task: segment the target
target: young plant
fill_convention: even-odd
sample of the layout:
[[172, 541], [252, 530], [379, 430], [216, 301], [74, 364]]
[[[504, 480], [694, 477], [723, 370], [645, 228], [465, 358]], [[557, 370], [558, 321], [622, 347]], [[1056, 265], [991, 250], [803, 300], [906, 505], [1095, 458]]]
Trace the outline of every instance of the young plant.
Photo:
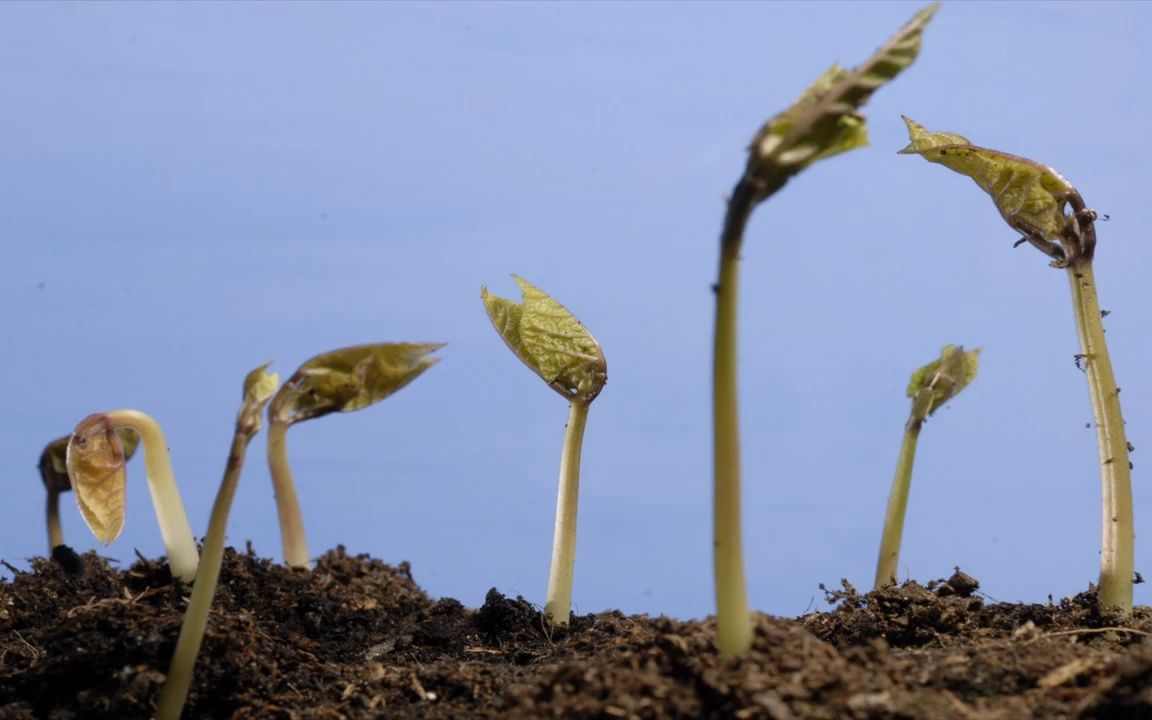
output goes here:
[[911, 400], [911, 407], [902, 442], [888, 503], [881, 540], [874, 587], [878, 588], [897, 582], [897, 568], [916, 447], [921, 428], [929, 416], [959, 393], [975, 378], [978, 368], [979, 349], [964, 352], [963, 347], [946, 345], [942, 350], [939, 358], [915, 371], [907, 388], [907, 395]]
[[165, 682], [157, 703], [155, 720], [179, 720], [192, 680], [196, 660], [204, 635], [222, 564], [228, 516], [243, 466], [248, 445], [261, 428], [261, 412], [279, 384], [279, 376], [275, 373], [266, 373], [266, 364], [249, 373], [244, 381], [242, 406], [237, 417], [235, 431], [222, 482], [215, 500], [203, 546], [200, 566]]
[[589, 408], [606, 383], [607, 367], [603, 351], [592, 335], [567, 309], [530, 283], [513, 275], [522, 292], [521, 303], [491, 295], [486, 288], [481, 287], [481, 297], [488, 315], [498, 333], [516, 356], [570, 403], [570, 407], [562, 451], [552, 556], [549, 574], [545, 613], [553, 625], [566, 627], [569, 623], [574, 571], [581, 450]]
[[[71, 491], [72, 487], [68, 475], [66, 461], [67, 449], [71, 435], [54, 440], [45, 447], [40, 457], [38, 466], [41, 477], [47, 491], [47, 500], [46, 515], [49, 549], [50, 555], [57, 548], [64, 545], [64, 538], [59, 513], [59, 493]], [[125, 427], [118, 431], [124, 449], [125, 461], [129, 460], [134, 454], [139, 442], [139, 435]]]
[[1134, 534], [1129, 452], [1116, 382], [1104, 334], [1093, 269], [1096, 212], [1087, 208], [1077, 188], [1051, 167], [1031, 160], [973, 145], [960, 134], [927, 131], [909, 118], [905, 118], [911, 142], [901, 153], [916, 154], [971, 178], [992, 197], [1004, 221], [1023, 236], [1017, 244], [1027, 241], [1051, 259], [1050, 266], [1065, 270], [1071, 287], [1074, 314], [1081, 350], [1078, 358], [1087, 378], [1097, 437], [1102, 483], [1102, 537], [1099, 603], [1126, 613], [1132, 611]]
[[350, 412], [370, 406], [401, 389], [438, 361], [427, 355], [441, 347], [443, 343], [381, 343], [355, 346], [323, 353], [305, 362], [276, 393], [268, 407], [268, 440], [267, 451], [281, 529], [285, 564], [291, 567], [309, 568], [310, 557], [300, 508], [286, 451], [286, 437], [289, 427], [297, 423], [337, 412]]
[[66, 455], [66, 467], [80, 511], [87, 525], [101, 543], [110, 544], [123, 530], [125, 517], [126, 471], [127, 456], [118, 429], [128, 428], [139, 434], [144, 450], [146, 473], [159, 526], [173, 576], [183, 582], [191, 582], [197, 571], [199, 556], [173, 475], [166, 440], [160, 427], [152, 417], [135, 410], [117, 410], [89, 415], [77, 425], [69, 442]]
[[714, 288], [716, 296], [713, 379], [714, 504], [714, 532], [713, 539], [718, 641], [721, 656], [730, 657], [744, 653], [751, 646], [752, 634], [741, 549], [740, 466], [737, 377], [737, 344], [738, 266], [745, 230], [754, 208], [780, 190], [788, 180], [814, 162], [868, 144], [865, 120], [857, 111], [879, 86], [891, 80], [914, 61], [920, 50], [923, 29], [937, 10], [937, 3], [920, 10], [891, 40], [853, 71], [834, 64], [785, 111], [766, 122], [751, 143], [747, 165], [728, 202], [720, 243], [719, 278]]

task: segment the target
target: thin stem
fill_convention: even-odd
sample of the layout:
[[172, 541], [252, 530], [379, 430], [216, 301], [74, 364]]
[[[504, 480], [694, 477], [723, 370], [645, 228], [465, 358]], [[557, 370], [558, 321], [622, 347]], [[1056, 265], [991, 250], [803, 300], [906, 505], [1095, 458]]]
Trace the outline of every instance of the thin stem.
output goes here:
[[898, 582], [897, 570], [913, 467], [918, 439], [923, 423], [912, 418], [906, 425], [888, 502], [881, 540], [874, 585], [875, 589]]
[[64, 544], [63, 532], [60, 520], [59, 509], [59, 493], [50, 489], [47, 493], [46, 513], [49, 549], [49, 556], [54, 548]]
[[1075, 259], [1067, 269], [1071, 288], [1076, 325], [1081, 347], [1083, 369], [1087, 377], [1097, 436], [1102, 485], [1102, 534], [1099, 602], [1104, 607], [1115, 608], [1127, 613], [1131, 612], [1133, 603], [1134, 551], [1134, 532], [1129, 452], [1119, 398], [1119, 393], [1105, 340], [1091, 258], [1087, 256]]
[[267, 452], [282, 536], [284, 563], [290, 567], [310, 568], [310, 557], [300, 507], [286, 450], [286, 438], [290, 423], [277, 422], [274, 418], [270, 418], [267, 430]]
[[222, 482], [213, 506], [208, 529], [203, 543], [201, 565], [194, 585], [165, 683], [159, 697], [155, 716], [157, 720], [178, 720], [183, 709], [192, 680], [196, 660], [205, 632], [222, 564], [229, 513], [244, 462], [246, 449], [253, 435], [238, 430], [234, 437]]
[[552, 624], [566, 627], [569, 623], [574, 572], [581, 454], [584, 434], [590, 404], [580, 400], [573, 400], [570, 405], [569, 417], [565, 432], [560, 471], [552, 555], [545, 608], [545, 612]]
[[748, 604], [742, 554], [739, 420], [738, 415], [737, 360], [738, 257], [739, 241], [725, 243], [722, 250], [716, 296], [713, 382], [714, 448], [714, 566], [719, 651], [723, 657], [731, 657], [744, 653], [752, 646], [752, 627]]
[[165, 436], [159, 425], [151, 416], [138, 411], [125, 409], [106, 412], [105, 417], [114, 427], [130, 427], [140, 435], [144, 452], [146, 473], [157, 519], [173, 576], [184, 582], [191, 582], [196, 575], [199, 557], [193, 536], [174, 477]]

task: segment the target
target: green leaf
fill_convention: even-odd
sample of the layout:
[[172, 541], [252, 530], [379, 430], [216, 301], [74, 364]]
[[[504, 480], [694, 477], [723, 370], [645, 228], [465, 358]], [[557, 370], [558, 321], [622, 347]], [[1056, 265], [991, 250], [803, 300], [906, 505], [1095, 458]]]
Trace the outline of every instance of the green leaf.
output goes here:
[[127, 454], [121, 434], [102, 413], [88, 417], [79, 423], [69, 441], [66, 454], [66, 467], [83, 519], [101, 543], [108, 544], [115, 540], [123, 529], [125, 516], [126, 470]]
[[920, 50], [923, 30], [939, 7], [937, 2], [919, 11], [899, 32], [855, 70], [848, 70], [835, 64], [812, 84], [791, 107], [769, 120], [758, 132], [751, 145], [746, 177], [757, 189], [757, 202], [766, 198], [783, 186], [790, 177], [814, 162], [868, 144], [865, 120], [857, 111], [878, 87], [892, 80], [915, 60]]
[[427, 355], [442, 347], [444, 343], [380, 343], [355, 346], [324, 353], [306, 361], [278, 391], [269, 406], [269, 416], [277, 422], [290, 424], [336, 412], [349, 412], [361, 409], [382, 400], [401, 389], [439, 360]]
[[237, 430], [251, 437], [255, 435], [261, 428], [261, 416], [264, 407], [276, 392], [280, 382], [278, 373], [267, 373], [270, 362], [264, 364], [248, 373], [243, 384], [243, 400], [237, 419]]
[[[49, 491], [54, 492], [64, 492], [72, 490], [66, 463], [67, 450], [71, 434], [57, 439], [48, 444], [42, 452], [38, 465], [42, 480]], [[141, 440], [137, 432], [129, 428], [118, 428], [116, 432], [120, 438], [126, 462], [133, 456]]]
[[1064, 177], [1050, 167], [1028, 159], [973, 145], [963, 136], [951, 133], [929, 132], [910, 118], [904, 117], [912, 143], [898, 152], [905, 154], [916, 154], [971, 178], [977, 185], [991, 196], [1004, 220], [1042, 250], [1051, 255], [1052, 244], [1062, 240], [1067, 222], [1064, 210], [1067, 200], [1076, 190]]
[[522, 303], [491, 295], [487, 288], [481, 287], [481, 296], [486, 310], [495, 328], [511, 350], [530, 368], [555, 390], [570, 401], [591, 402], [602, 390], [607, 378], [606, 361], [601, 347], [580, 321], [563, 306], [548, 295], [520, 277], [512, 275], [522, 290]]
[[912, 418], [916, 421], [922, 421], [962, 391], [976, 376], [978, 369], [978, 359], [980, 348], [965, 352], [962, 346], [947, 345], [942, 348], [940, 357], [915, 371], [911, 377], [906, 393], [913, 401]]

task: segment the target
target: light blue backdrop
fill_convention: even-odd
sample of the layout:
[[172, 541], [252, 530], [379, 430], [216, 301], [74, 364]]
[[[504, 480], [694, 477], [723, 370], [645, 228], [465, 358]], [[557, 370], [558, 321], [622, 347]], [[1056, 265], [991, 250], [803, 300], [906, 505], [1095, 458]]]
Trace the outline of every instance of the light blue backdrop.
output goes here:
[[[44, 550], [43, 491], [34, 466], [41, 448], [90, 412], [129, 405], [162, 421], [193, 528], [202, 535], [227, 451], [244, 372], [271, 358], [284, 376], [313, 354], [349, 344], [390, 340], [448, 341], [441, 364], [381, 406], [296, 427], [288, 439], [314, 551], [342, 544], [393, 563], [408, 559], [425, 589], [477, 606], [490, 586], [543, 603], [565, 405], [509, 353], [483, 316], [478, 286], [511, 296], [517, 272], [568, 304], [605, 346], [610, 382], [592, 409], [585, 446], [575, 598], [578, 611], [610, 609], [697, 618], [712, 611], [710, 540], [710, 346], [717, 237], [725, 197], [744, 165], [744, 147], [764, 119], [784, 107], [834, 60], [856, 65], [918, 9], [915, 3], [732, 4], [17, 4], [0, 4], [0, 298], [7, 416], [0, 437], [0, 556], [18, 567]], [[1152, 524], [1152, 497], [1142, 481], [1152, 416], [1148, 201], [1152, 4], [946, 3], [927, 32], [921, 60], [868, 104], [873, 147], [818, 164], [756, 213], [744, 251], [741, 347], [748, 574], [754, 607], [791, 615], [820, 604], [819, 582], [868, 585], [906, 407], [907, 376], [948, 342], [984, 346], [982, 376], [923, 432], [900, 571], [925, 581], [964, 567], [994, 599], [1038, 601], [1082, 591], [1098, 572], [1099, 480], [1086, 383], [1072, 362], [1078, 351], [1065, 277], [1003, 225], [989, 199], [965, 178], [896, 151], [907, 143], [900, 115], [1056, 166], [1110, 222], [1101, 225], [1097, 271], [1134, 454], [1138, 528]], [[261, 437], [254, 443], [233, 512], [229, 541], [279, 558], [279, 541]], [[134, 552], [162, 553], [139, 461], [132, 462], [128, 528], [105, 553], [128, 565]], [[96, 545], [65, 495], [65, 537], [82, 551]], [[1152, 576], [1141, 534], [1136, 566]]]

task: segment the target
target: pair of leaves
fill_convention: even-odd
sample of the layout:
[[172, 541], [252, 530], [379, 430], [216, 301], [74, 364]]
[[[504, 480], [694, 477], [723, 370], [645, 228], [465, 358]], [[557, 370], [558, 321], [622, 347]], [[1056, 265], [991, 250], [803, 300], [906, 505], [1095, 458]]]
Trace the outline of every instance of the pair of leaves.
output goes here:
[[481, 297], [488, 315], [498, 333], [516, 356], [555, 390], [571, 402], [590, 403], [602, 390], [607, 378], [606, 358], [599, 344], [579, 320], [562, 305], [522, 278], [512, 275], [522, 291], [522, 303], [491, 295], [487, 288], [481, 287]]
[[915, 371], [911, 378], [907, 388], [907, 396], [912, 399], [911, 423], [921, 423], [965, 388], [976, 376], [978, 369], [979, 348], [966, 352], [962, 346], [946, 345], [941, 350], [940, 357]]

